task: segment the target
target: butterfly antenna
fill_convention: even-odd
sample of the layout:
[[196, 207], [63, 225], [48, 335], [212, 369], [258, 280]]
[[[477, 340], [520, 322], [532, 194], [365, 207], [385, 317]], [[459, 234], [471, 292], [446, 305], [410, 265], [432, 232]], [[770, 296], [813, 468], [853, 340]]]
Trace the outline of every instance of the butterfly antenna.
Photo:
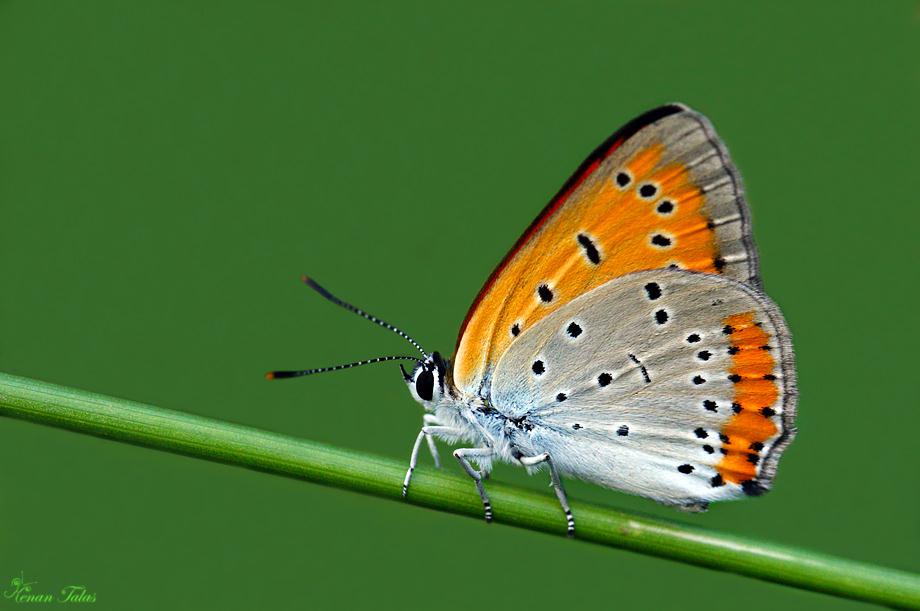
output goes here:
[[298, 377], [351, 368], [371, 364], [396, 360], [407, 360], [411, 361], [422, 362], [420, 359], [410, 356], [383, 356], [335, 366], [303, 370], [281, 371], [272, 371], [265, 374], [266, 379], [272, 380]]
[[303, 282], [322, 296], [333, 303], [350, 311], [368, 320], [393, 332], [405, 339], [417, 349], [427, 358], [428, 354], [416, 341], [403, 331], [367, 312], [338, 298], [307, 276], [302, 277]]

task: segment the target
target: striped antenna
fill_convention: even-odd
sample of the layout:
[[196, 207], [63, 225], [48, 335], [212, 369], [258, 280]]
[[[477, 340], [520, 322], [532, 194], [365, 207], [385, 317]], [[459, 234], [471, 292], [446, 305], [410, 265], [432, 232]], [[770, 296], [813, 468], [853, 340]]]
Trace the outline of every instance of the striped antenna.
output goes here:
[[302, 279], [305, 284], [333, 303], [350, 311], [368, 320], [393, 332], [405, 339], [417, 349], [427, 358], [428, 354], [416, 341], [403, 331], [363, 310], [352, 305], [336, 297], [308, 276], [304, 275]]
[[397, 360], [405, 360], [422, 362], [419, 358], [408, 356], [382, 356], [360, 361], [335, 366], [303, 370], [283, 371], [273, 371], [265, 374], [266, 379], [271, 380], [298, 377], [351, 368], [376, 363]]

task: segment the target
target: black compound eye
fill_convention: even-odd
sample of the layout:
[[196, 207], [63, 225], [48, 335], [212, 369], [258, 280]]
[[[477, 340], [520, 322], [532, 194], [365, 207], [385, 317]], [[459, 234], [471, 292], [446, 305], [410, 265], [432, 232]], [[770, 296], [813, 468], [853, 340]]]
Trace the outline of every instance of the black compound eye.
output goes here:
[[432, 372], [428, 371], [422, 371], [416, 379], [416, 392], [421, 399], [428, 401], [432, 400], [433, 396], [434, 382], [434, 377]]

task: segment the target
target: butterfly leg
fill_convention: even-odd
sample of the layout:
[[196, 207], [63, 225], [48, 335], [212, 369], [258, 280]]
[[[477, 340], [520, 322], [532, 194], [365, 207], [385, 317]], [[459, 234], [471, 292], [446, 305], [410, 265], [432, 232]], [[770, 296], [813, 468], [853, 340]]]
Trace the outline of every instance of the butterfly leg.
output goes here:
[[[435, 467], [439, 469], [441, 468], [438, 450], [433, 436], [428, 434], [426, 438], [430, 452], [432, 456]], [[423, 417], [423, 424], [429, 426], [435, 426], [440, 424], [435, 415], [427, 413]]]
[[567, 535], [573, 538], [575, 530], [575, 523], [560, 476], [552, 459], [548, 453], [543, 453], [532, 457], [522, 456], [518, 461], [526, 467], [531, 467], [546, 462], [549, 467], [551, 478], [551, 484], [561, 505], [566, 517], [567, 525]]
[[[487, 465], [493, 454], [492, 448], [485, 448], [466, 448], [458, 449], [453, 452], [454, 457], [458, 460], [463, 468], [474, 481], [483, 504], [485, 520], [488, 522], [492, 522], [492, 507], [488, 496], [482, 483], [483, 475], [482, 471], [488, 471], [488, 468], [482, 469], [484, 461]], [[480, 470], [475, 469], [470, 462], [470, 458], [474, 460], [480, 465]]]
[[432, 436], [436, 434], [449, 435], [454, 435], [459, 433], [456, 429], [444, 426], [431, 426], [425, 425], [421, 429], [414, 444], [410, 458], [410, 464], [405, 477], [402, 489], [402, 496], [406, 498], [408, 491], [410, 481], [418, 462], [418, 456], [421, 445], [423, 439], [428, 439], [430, 448], [432, 448], [436, 466], [439, 466], [437, 456], [437, 451], [434, 445]]

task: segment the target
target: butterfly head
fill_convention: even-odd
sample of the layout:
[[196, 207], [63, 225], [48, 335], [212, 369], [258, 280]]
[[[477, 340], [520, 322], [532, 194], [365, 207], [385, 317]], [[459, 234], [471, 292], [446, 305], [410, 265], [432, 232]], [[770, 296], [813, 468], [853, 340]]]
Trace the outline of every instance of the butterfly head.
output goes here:
[[433, 352], [418, 363], [410, 374], [401, 366], [404, 379], [413, 398], [421, 404], [426, 410], [433, 411], [445, 393], [447, 364], [443, 357], [437, 352]]

